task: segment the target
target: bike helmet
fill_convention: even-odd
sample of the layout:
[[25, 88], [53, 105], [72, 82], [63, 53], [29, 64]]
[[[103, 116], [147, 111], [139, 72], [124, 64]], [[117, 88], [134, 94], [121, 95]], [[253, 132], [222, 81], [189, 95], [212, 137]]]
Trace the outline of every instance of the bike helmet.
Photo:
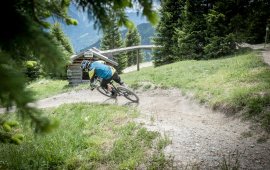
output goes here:
[[87, 60], [83, 60], [81, 63], [81, 69], [88, 69], [91, 63], [91, 62]]

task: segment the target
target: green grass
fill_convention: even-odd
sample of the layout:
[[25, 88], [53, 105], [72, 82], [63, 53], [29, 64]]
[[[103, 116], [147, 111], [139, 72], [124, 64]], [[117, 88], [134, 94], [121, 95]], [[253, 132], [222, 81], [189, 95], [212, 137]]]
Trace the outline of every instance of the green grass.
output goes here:
[[40, 79], [30, 83], [27, 87], [29, 89], [34, 92], [34, 95], [35, 99], [41, 99], [55, 95], [61, 93], [67, 92], [67, 91], [83, 89], [87, 88], [89, 86], [88, 84], [84, 84], [74, 87], [68, 85], [68, 81], [66, 80], [56, 80], [44, 79]]
[[[25, 138], [23, 143], [19, 145], [9, 144], [0, 144], [0, 169], [90, 169], [135, 169], [138, 167], [159, 168], [164, 169], [168, 164], [161, 149], [166, 141], [156, 132], [150, 132], [140, 126], [135, 124], [132, 119], [137, 116], [137, 112], [127, 107], [123, 107], [110, 105], [82, 104], [63, 105], [58, 108], [45, 110], [49, 117], [60, 121], [60, 126], [51, 133], [40, 136], [41, 135], [34, 136], [30, 128], [26, 126], [19, 127], [16, 131], [26, 133]], [[158, 146], [154, 145], [158, 142]]]
[[[215, 109], [221, 110], [227, 113], [232, 113], [243, 112], [246, 118], [253, 118], [261, 123], [266, 129], [270, 130], [270, 71], [269, 66], [263, 63], [257, 52], [247, 52], [245, 53], [220, 59], [199, 61], [192, 60], [179, 62], [155, 68], [145, 68], [138, 72], [133, 72], [121, 75], [122, 79], [132, 88], [137, 89], [143, 86], [142, 90], [149, 90], [153, 88], [152, 84], [164, 88], [175, 87], [181, 89], [182, 93], [191, 94], [202, 103], [204, 103]], [[87, 88], [88, 84], [81, 85], [76, 87], [68, 87], [68, 81], [39, 80], [27, 86], [35, 92], [35, 98], [39, 99], [51, 96], [56, 94], [73, 90]]]
[[261, 58], [257, 52], [249, 52], [221, 59], [212, 60], [196, 61], [192, 60], [179, 62], [155, 68], [152, 67], [143, 69], [139, 72], [134, 72], [122, 75], [123, 80], [132, 87], [137, 87], [145, 82], [150, 82], [155, 84], [160, 87], [164, 88], [175, 87], [181, 89], [182, 92], [194, 95], [201, 103], [205, 103], [215, 109], [218, 109], [228, 113], [235, 113], [241, 111], [245, 113], [245, 116], [256, 118], [262, 125], [268, 129], [270, 129], [270, 72], [269, 66], [263, 63]]

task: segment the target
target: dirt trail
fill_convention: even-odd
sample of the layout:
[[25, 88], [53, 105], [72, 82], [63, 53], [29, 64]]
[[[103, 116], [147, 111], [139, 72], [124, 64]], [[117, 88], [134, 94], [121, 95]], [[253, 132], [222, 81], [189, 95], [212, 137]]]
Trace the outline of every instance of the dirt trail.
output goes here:
[[[270, 163], [268, 157], [270, 153], [270, 143], [269, 141], [263, 144], [258, 144], [257, 142], [258, 136], [251, 131], [247, 122], [245, 123], [236, 118], [230, 117], [226, 117], [223, 113], [214, 112], [207, 108], [199, 105], [180, 94], [179, 90], [174, 89], [170, 90], [157, 90], [142, 94], [141, 97], [144, 101], [140, 106], [141, 111], [144, 112], [139, 121], [145, 122], [148, 129], [156, 130], [166, 135], [172, 140], [172, 144], [166, 148], [166, 153], [169, 155], [173, 155], [175, 163], [179, 167], [184, 167], [188, 164], [198, 164], [200, 167], [210, 169], [208, 168], [216, 169], [214, 168], [220, 164], [222, 155], [229, 155], [237, 157], [233, 152], [237, 150], [241, 155], [241, 167], [244, 169], [270, 169]], [[250, 137], [245, 138], [243, 134], [250, 134]]]
[[[241, 153], [241, 167], [244, 169], [270, 169], [270, 163], [269, 159], [270, 151], [270, 140], [261, 144], [257, 144], [258, 135], [251, 131], [248, 123], [242, 123], [239, 119], [228, 117], [221, 113], [211, 111], [211, 110], [196, 103], [181, 95], [180, 91], [176, 89], [165, 90], [159, 89], [137, 92], [141, 102], [138, 104], [131, 103], [121, 96], [118, 100], [110, 99], [100, 94], [96, 91], [84, 90], [69, 92], [38, 101], [37, 106], [41, 108], [51, 107], [55, 107], [65, 103], [84, 102], [108, 103], [122, 105], [128, 105], [132, 110], [135, 106], [141, 113], [140, 117], [134, 121], [144, 124], [148, 129], [158, 131], [167, 136], [172, 140], [172, 144], [165, 149], [166, 154], [174, 157], [174, 164], [180, 168], [192, 164], [198, 164], [202, 167], [206, 167], [214, 169], [221, 161], [223, 155], [238, 156], [232, 153], [237, 150]], [[244, 134], [248, 134], [246, 138]]]

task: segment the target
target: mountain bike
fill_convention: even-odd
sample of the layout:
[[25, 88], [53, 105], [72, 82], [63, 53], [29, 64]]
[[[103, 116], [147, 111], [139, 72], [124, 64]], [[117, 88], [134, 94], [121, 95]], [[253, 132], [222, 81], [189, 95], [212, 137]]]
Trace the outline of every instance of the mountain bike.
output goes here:
[[139, 98], [134, 92], [130, 90], [126, 87], [122, 86], [115, 86], [112, 80], [109, 84], [112, 86], [112, 90], [116, 93], [116, 96], [114, 97], [112, 97], [112, 93], [105, 88], [101, 86], [100, 85], [101, 80], [100, 79], [96, 79], [99, 81], [99, 84], [96, 88], [100, 93], [108, 97], [115, 98], [118, 96], [123, 96], [127, 99], [133, 102], [137, 103], [139, 102]]

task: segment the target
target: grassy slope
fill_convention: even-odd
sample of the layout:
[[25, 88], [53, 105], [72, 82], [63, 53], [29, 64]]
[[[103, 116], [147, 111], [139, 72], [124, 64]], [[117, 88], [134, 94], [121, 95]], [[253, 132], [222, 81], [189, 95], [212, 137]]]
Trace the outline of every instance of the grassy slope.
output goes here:
[[[60, 127], [51, 133], [44, 136], [34, 136], [29, 128], [19, 127], [16, 131], [22, 131], [27, 132], [24, 141], [21, 145], [0, 144], [0, 169], [90, 169], [134, 169], [140, 165], [143, 165], [149, 168], [156, 169], [165, 167], [167, 163], [162, 150], [169, 141], [160, 137], [158, 133], [154, 132], [149, 132], [145, 129], [134, 123], [130, 120], [137, 114], [135, 110], [125, 107], [106, 105], [85, 104], [81, 104], [63, 105], [58, 108], [44, 110], [50, 118], [60, 120]], [[155, 140], [157, 145], [152, 144]]]
[[86, 84], [83, 84], [79, 86], [74, 87], [70, 87], [68, 84], [68, 81], [64, 80], [54, 80], [44, 79], [40, 79], [38, 80], [37, 80], [28, 85], [27, 88], [33, 91], [34, 93], [34, 97], [37, 99], [41, 99], [55, 95], [61, 93], [66, 92], [72, 90], [77, 90], [81, 89], [86, 88], [90, 85]]
[[[183, 61], [156, 68], [145, 68], [140, 71], [121, 75], [122, 79], [127, 83], [134, 87], [138, 87], [144, 82], [151, 82], [162, 87], [176, 87], [181, 89], [185, 93], [192, 93], [200, 102], [205, 103], [215, 109], [220, 109], [226, 112], [233, 113], [240, 111], [244, 112], [247, 117], [256, 117], [266, 128], [270, 130], [270, 113], [269, 111], [270, 99], [269, 95], [270, 91], [270, 73], [269, 66], [263, 63], [261, 59], [256, 52], [248, 52], [248, 53], [221, 59], [202, 61]], [[40, 80], [29, 85], [28, 87], [34, 91], [38, 99], [50, 96], [59, 93], [78, 89], [87, 88], [88, 84], [83, 85], [73, 88], [67, 86], [67, 81], [60, 81]]]
[[238, 55], [234, 57], [230, 57], [221, 59], [204, 61], [183, 61], [160, 67], [143, 69], [139, 72], [134, 72], [121, 76], [126, 83], [134, 87], [138, 87], [143, 82], [149, 81], [162, 87], [176, 87], [181, 89], [185, 93], [192, 93], [201, 102], [209, 104], [211, 107], [221, 109], [226, 112], [234, 113], [241, 110], [246, 113], [245, 115], [252, 117], [256, 117], [265, 127], [269, 129], [270, 121], [270, 114], [269, 110], [270, 100], [270, 70], [268, 65], [264, 64], [256, 52], [250, 52], [244, 54]]

